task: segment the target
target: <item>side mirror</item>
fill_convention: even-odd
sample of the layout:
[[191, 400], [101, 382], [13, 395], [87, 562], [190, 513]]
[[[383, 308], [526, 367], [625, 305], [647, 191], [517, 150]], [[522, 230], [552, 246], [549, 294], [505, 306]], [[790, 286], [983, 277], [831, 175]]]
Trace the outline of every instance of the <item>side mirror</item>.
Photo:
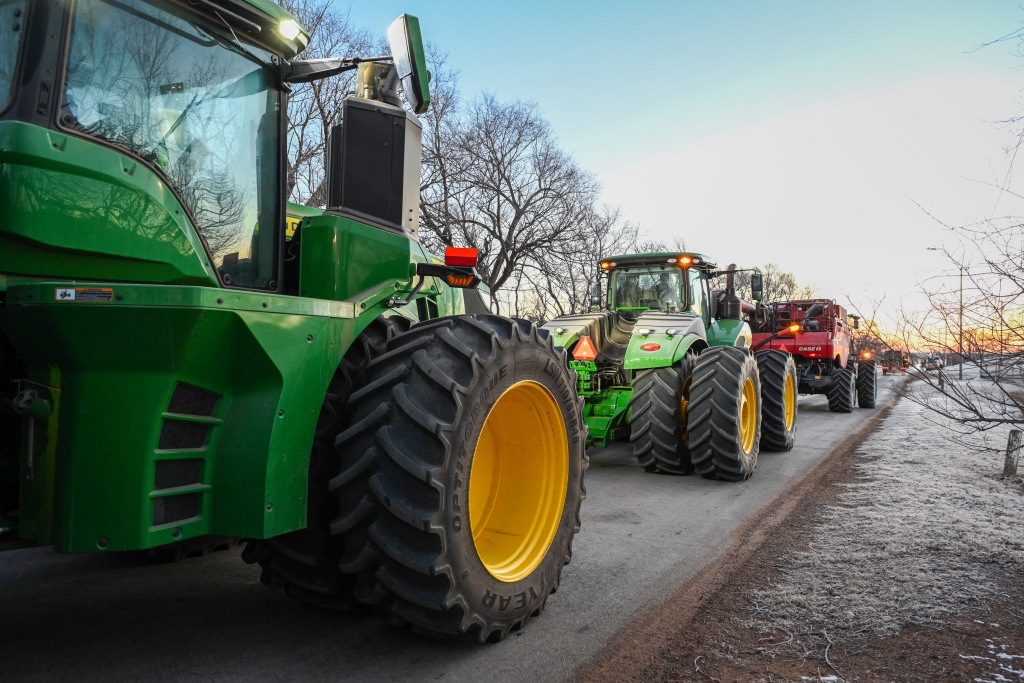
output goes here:
[[395, 67], [402, 84], [406, 99], [415, 113], [420, 114], [426, 112], [430, 104], [429, 83], [429, 73], [427, 69], [418, 18], [404, 13], [390, 25], [387, 32]]
[[853, 315], [849, 316], [852, 318], [853, 322], [853, 329], [859, 329], [859, 316]]
[[752, 300], [760, 302], [763, 298], [763, 275], [760, 273], [753, 273], [751, 276], [751, 281]]
[[593, 284], [591, 291], [591, 305], [592, 309], [600, 309], [602, 302], [602, 288], [599, 280]]

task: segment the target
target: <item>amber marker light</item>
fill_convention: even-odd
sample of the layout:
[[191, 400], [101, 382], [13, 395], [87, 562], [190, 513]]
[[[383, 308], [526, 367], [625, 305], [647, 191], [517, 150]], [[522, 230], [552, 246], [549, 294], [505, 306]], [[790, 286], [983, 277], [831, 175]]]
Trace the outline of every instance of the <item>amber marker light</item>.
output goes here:
[[641, 350], [646, 351], [656, 351], [660, 349], [660, 344], [654, 343], [646, 343], [640, 346]]
[[608, 262], [601, 262], [600, 265], [601, 269], [602, 269], [606, 270], [610, 268], [610, 263]]
[[864, 351], [861, 356], [865, 359], [869, 359], [872, 357], [872, 353], [869, 351]]
[[788, 326], [788, 329], [790, 333], [795, 334], [800, 330], [800, 325], [797, 323], [793, 323]]
[[687, 256], [682, 256], [677, 260], [680, 265], [685, 267], [691, 265], [693, 261], [691, 257]]
[[450, 274], [446, 275], [446, 279], [451, 286], [461, 288], [469, 287], [473, 283], [474, 277], [472, 276], [457, 276]]

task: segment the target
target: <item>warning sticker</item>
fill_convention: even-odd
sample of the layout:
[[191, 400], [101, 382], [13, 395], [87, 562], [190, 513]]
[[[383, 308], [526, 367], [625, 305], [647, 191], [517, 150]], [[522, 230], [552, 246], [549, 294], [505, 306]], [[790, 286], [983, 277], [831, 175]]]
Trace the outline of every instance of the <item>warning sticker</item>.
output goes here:
[[55, 299], [59, 301], [111, 301], [113, 298], [113, 290], [110, 288], [57, 288], [55, 291]]

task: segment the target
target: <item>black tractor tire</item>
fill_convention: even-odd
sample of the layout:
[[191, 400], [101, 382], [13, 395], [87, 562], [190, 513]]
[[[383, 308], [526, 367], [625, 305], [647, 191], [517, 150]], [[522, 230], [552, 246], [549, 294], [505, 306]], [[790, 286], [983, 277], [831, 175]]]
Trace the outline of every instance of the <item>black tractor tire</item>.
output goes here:
[[[692, 462], [698, 474], [730, 481], [741, 481], [751, 477], [756, 466], [761, 434], [761, 388], [757, 363], [753, 355], [746, 350], [734, 347], [711, 347], [701, 353], [694, 369], [688, 415], [689, 442]], [[748, 430], [740, 427], [744, 418], [750, 420]]]
[[761, 408], [762, 414], [760, 450], [767, 452], [788, 452], [794, 447], [796, 436], [796, 421], [798, 409], [798, 397], [797, 390], [799, 382], [796, 366], [792, 354], [778, 350], [762, 350], [755, 353], [761, 384]]
[[[435, 637], [473, 642], [498, 641], [540, 613], [571, 557], [572, 541], [580, 526], [586, 435], [574, 373], [568, 367], [565, 351], [554, 348], [548, 334], [527, 321], [478, 314], [440, 318], [418, 325], [388, 341], [386, 352], [369, 362], [365, 383], [348, 398], [352, 423], [334, 443], [341, 460], [340, 472], [329, 485], [339, 509], [330, 529], [345, 549], [336, 561], [341, 572], [355, 581], [354, 599], [384, 612], [392, 622], [410, 624], [416, 631]], [[526, 539], [507, 554], [508, 541], [517, 536]], [[535, 548], [525, 561], [522, 548]]]
[[330, 481], [341, 471], [341, 459], [333, 447], [337, 436], [349, 426], [348, 400], [353, 390], [365, 383], [365, 372], [370, 361], [385, 351], [388, 340], [409, 329], [411, 321], [399, 316], [377, 318], [362, 332], [341, 361], [328, 387], [316, 425], [308, 475], [307, 528], [267, 539], [249, 541], [242, 554], [243, 560], [250, 564], [258, 562], [263, 570], [261, 577], [263, 583], [272, 588], [284, 588], [289, 597], [323, 607], [341, 609], [353, 606], [354, 578], [344, 574], [338, 569], [337, 560], [344, 551], [344, 540], [331, 534], [331, 524], [338, 513], [338, 502], [329, 492]]
[[857, 397], [855, 372], [851, 369], [835, 367], [830, 374], [831, 381], [827, 390], [827, 396], [830, 412], [851, 413], [855, 405]]
[[646, 471], [673, 474], [691, 474], [694, 469], [687, 443], [689, 436], [686, 425], [687, 413], [693, 371], [696, 366], [698, 355], [692, 351], [672, 366], [638, 371], [632, 383], [633, 390], [630, 399], [630, 440], [639, 463]]
[[877, 395], [877, 379], [875, 362], [870, 360], [860, 360], [858, 364], [857, 378], [856, 381], [857, 385], [858, 403], [861, 408], [875, 408]]

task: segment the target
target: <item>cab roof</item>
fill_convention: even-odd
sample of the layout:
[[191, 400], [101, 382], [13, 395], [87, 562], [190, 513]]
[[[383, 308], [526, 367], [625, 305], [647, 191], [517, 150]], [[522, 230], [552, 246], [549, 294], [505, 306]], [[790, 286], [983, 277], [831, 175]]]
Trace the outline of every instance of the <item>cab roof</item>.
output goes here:
[[608, 256], [600, 259], [600, 263], [609, 263], [610, 267], [605, 270], [646, 265], [660, 265], [677, 264], [679, 259], [685, 256], [692, 259], [692, 266], [702, 270], [713, 270], [716, 266], [713, 258], [707, 255], [696, 252], [658, 252]]
[[[292, 59], [304, 50], [309, 44], [310, 34], [292, 14], [272, 0], [210, 0], [209, 4], [218, 7], [247, 21], [254, 23], [260, 27], [260, 31], [247, 31], [255, 40], [276, 46], [282, 49], [286, 59]], [[298, 34], [292, 39], [287, 38], [280, 30], [282, 23], [292, 21], [299, 29]]]

